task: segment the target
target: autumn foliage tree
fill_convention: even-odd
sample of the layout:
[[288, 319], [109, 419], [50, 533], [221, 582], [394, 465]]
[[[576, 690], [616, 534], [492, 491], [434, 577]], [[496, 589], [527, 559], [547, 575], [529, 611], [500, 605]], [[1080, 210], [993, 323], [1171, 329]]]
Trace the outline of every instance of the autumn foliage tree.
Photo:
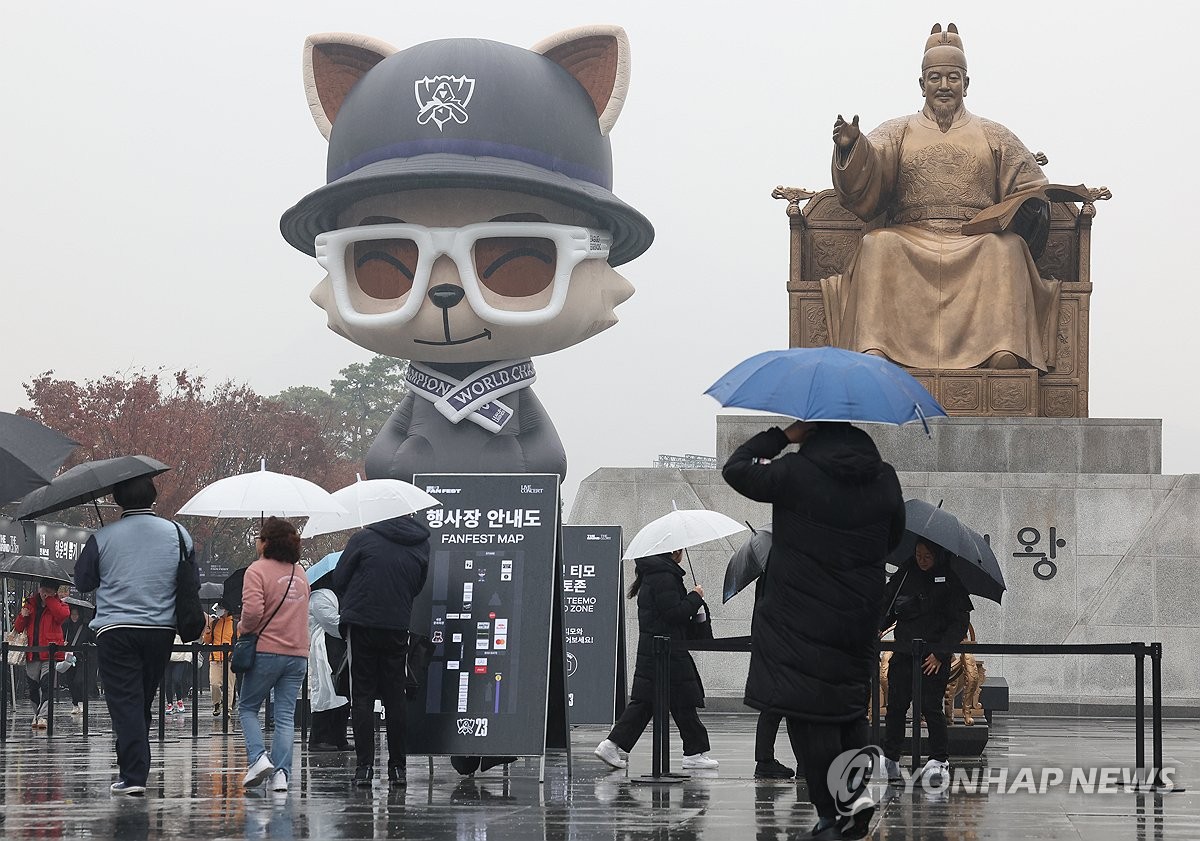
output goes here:
[[[82, 461], [144, 453], [173, 467], [155, 480], [159, 490], [157, 512], [173, 518], [181, 506], [203, 487], [219, 479], [259, 468], [263, 458], [269, 470], [305, 478], [332, 491], [351, 483], [361, 466], [337, 455], [336, 442], [326, 439], [322, 421], [290, 402], [258, 395], [249, 386], [228, 381], [210, 388], [204, 379], [185, 370], [173, 373], [137, 371], [104, 376], [79, 383], [55, 378], [50, 370], [23, 384], [32, 407], [21, 411], [81, 443], [66, 468]], [[199, 542], [216, 542], [224, 552], [246, 554], [243, 538], [247, 522], [205, 520], [189, 523]]]

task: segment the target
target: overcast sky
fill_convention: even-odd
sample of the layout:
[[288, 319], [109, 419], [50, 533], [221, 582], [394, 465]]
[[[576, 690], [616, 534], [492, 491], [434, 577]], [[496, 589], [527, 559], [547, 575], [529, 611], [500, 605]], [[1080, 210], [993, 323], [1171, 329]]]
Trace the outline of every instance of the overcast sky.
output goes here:
[[[307, 292], [324, 275], [314, 260], [288, 247], [277, 230], [281, 213], [324, 181], [325, 143], [311, 120], [302, 87], [300, 50], [306, 35], [330, 30], [368, 34], [400, 48], [442, 37], [484, 37], [527, 47], [562, 29], [590, 23], [621, 24], [632, 42], [632, 79], [626, 106], [612, 133], [616, 193], [654, 222], [657, 240], [646, 254], [620, 269], [638, 290], [618, 311], [621, 323], [587, 342], [539, 359], [536, 390], [559, 429], [571, 463], [566, 492], [600, 466], [649, 466], [657, 453], [713, 453], [717, 404], [702, 392], [747, 355], [788, 346], [787, 273], [788, 233], [783, 203], [769, 197], [774, 185], [827, 188], [833, 118], [858, 113], [864, 128], [919, 109], [919, 59], [938, 4], [900, 2], [703, 4], [515, 2], [503, 3], [214, 2], [191, 4], [116, 1], [6, 4], [0, 14], [5, 113], [0, 130], [5, 341], [0, 409], [24, 406], [22, 382], [47, 369], [74, 379], [158, 365], [247, 382], [263, 394], [302, 384], [326, 387], [340, 368], [371, 355], [330, 332]], [[1193, 265], [1197, 168], [1187, 156], [1197, 135], [1194, 30], [1181, 7], [1152, 4], [968, 3], [955, 15], [970, 63], [968, 109], [1006, 124], [1032, 149], [1047, 152], [1051, 181], [1110, 186], [1115, 199], [1100, 205], [1093, 229], [1090, 415], [1164, 419], [1164, 473], [1200, 472], [1195, 361], [1200, 288]]]

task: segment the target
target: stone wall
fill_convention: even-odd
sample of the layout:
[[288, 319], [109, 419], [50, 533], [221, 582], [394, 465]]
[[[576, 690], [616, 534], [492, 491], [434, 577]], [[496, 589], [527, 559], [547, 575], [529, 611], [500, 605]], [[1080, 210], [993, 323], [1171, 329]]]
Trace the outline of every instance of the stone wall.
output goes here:
[[[980, 437], [972, 447], [960, 440], [952, 446], [968, 464], [982, 459], [1021, 462], [1012, 449], [1026, 444], [1032, 452], [1048, 452], [1043, 432], [1058, 441], [1084, 441], [1096, 431], [1117, 467], [1154, 466], [1154, 471], [1115, 470], [1107, 472], [899, 471], [906, 496], [939, 503], [976, 530], [989, 535], [1009, 587], [1001, 606], [976, 597], [973, 621], [980, 642], [1032, 643], [1163, 642], [1163, 686], [1165, 703], [1181, 712], [1200, 706], [1200, 670], [1195, 667], [1200, 628], [1200, 475], [1166, 476], [1158, 474], [1155, 446], [1162, 430], [1158, 421], [1032, 420], [1023, 431], [1006, 429], [1010, 421], [964, 419], [936, 429], [928, 453], [920, 443], [905, 442], [917, 455], [901, 455], [896, 465], [937, 462], [951, 439], [964, 436], [963, 426], [975, 426]], [[745, 499], [724, 484], [718, 470], [601, 468], [582, 482], [569, 518], [572, 523], [621, 524], [628, 541], [644, 524], [677, 507], [715, 509], [756, 526], [770, 521], [769, 506]], [[1088, 705], [1129, 705], [1134, 699], [1132, 657], [984, 657], [989, 674], [1007, 679], [1013, 704]], [[715, 634], [725, 636], [748, 634], [754, 593], [748, 589], [725, 605], [719, 604], [727, 559], [748, 533], [690, 550], [690, 558], [712, 608]], [[702, 653], [696, 658], [711, 696], [741, 697], [747, 654]], [[890, 433], [925, 439], [920, 429], [870, 429], [886, 452]], [[632, 614], [627, 629], [631, 661], [636, 642], [636, 619]], [[1073, 450], [1081, 465], [1095, 459], [1086, 448]], [[717, 425], [719, 430], [746, 423], [746, 415], [735, 422]], [[1010, 450], [1007, 455], [984, 452], [991, 447]], [[756, 416], [752, 432], [765, 426]], [[1063, 425], [1075, 425], [1064, 438]]]

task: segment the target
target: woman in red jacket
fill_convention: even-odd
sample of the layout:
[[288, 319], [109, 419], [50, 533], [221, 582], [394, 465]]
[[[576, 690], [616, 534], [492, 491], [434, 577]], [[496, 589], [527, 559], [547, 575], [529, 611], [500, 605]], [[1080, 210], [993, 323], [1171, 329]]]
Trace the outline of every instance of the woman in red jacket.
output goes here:
[[[57, 595], [58, 582], [51, 579], [41, 579], [37, 592], [26, 600], [13, 626], [16, 632], [26, 631], [30, 646], [65, 645], [63, 625], [69, 615], [69, 608]], [[32, 727], [36, 729], [45, 729], [47, 725], [46, 718], [55, 662], [51, 661], [49, 651], [32, 651], [27, 653], [26, 673], [28, 678], [30, 695], [35, 711]], [[56, 652], [55, 660], [63, 660], [64, 652]]]

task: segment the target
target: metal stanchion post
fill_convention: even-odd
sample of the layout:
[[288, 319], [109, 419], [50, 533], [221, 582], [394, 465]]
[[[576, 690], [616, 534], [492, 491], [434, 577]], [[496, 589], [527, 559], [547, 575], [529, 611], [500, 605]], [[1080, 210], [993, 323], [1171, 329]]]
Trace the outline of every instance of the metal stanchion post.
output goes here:
[[231, 649], [229, 645], [220, 646], [222, 654], [222, 734], [229, 734], [229, 724], [231, 704], [229, 674], [229, 658]]
[[1161, 776], [1163, 760], [1162, 727], [1162, 692], [1161, 671], [1162, 645], [1159, 641], [1150, 645], [1152, 693], [1152, 732], [1153, 768], [1150, 783], [1151, 787], [1159, 787], [1161, 783]]
[[871, 694], [871, 722], [870, 739], [872, 745], [880, 745], [881, 726], [880, 717], [881, 713], [880, 694], [880, 669], [876, 668], [872, 675], [870, 684]]
[[1144, 657], [1148, 647], [1141, 643], [1134, 643], [1135, 671], [1134, 683], [1135, 687], [1135, 767], [1137, 771], [1137, 785], [1139, 789], [1149, 783], [1145, 778], [1145, 752], [1144, 748], [1145, 732], [1145, 711], [1144, 684], [1145, 680]]
[[165, 685], [160, 685], [158, 693], [158, 739], [160, 743], [165, 742], [165, 703], [166, 689]]
[[0, 656], [3, 672], [0, 676], [0, 744], [7, 742], [8, 728], [8, 707], [9, 689], [8, 685], [12, 667], [9, 663], [9, 643], [3, 640], [0, 644]]
[[669, 707], [670, 703], [670, 637], [659, 636], [654, 639], [655, 669], [654, 728], [653, 735], [656, 751], [655, 765], [652, 769], [653, 776], [662, 776], [670, 773]]
[[309, 724], [308, 718], [309, 708], [309, 679], [307, 671], [302, 684], [301, 703], [301, 725], [300, 732], [302, 745], [307, 745]]
[[90, 664], [91, 652], [91, 645], [85, 643], [80, 646], [77, 668], [83, 670], [75, 676], [82, 688], [82, 735], [86, 738], [89, 734], [89, 704], [92, 687]]
[[923, 682], [922, 662], [924, 658], [924, 641], [916, 638], [912, 643], [912, 703], [911, 769], [915, 774], [920, 767], [921, 751], [922, 686]]
[[47, 697], [42, 700], [46, 703], [47, 717], [47, 738], [52, 737], [54, 733], [54, 721], [55, 703], [58, 687], [57, 655], [60, 649], [57, 644], [51, 643], [48, 647], [47, 660], [43, 661], [48, 671], [46, 683], [47, 687]]
[[192, 736], [195, 740], [199, 736], [198, 727], [199, 691], [200, 675], [199, 667], [202, 649], [199, 642], [192, 642], [191, 677]]

